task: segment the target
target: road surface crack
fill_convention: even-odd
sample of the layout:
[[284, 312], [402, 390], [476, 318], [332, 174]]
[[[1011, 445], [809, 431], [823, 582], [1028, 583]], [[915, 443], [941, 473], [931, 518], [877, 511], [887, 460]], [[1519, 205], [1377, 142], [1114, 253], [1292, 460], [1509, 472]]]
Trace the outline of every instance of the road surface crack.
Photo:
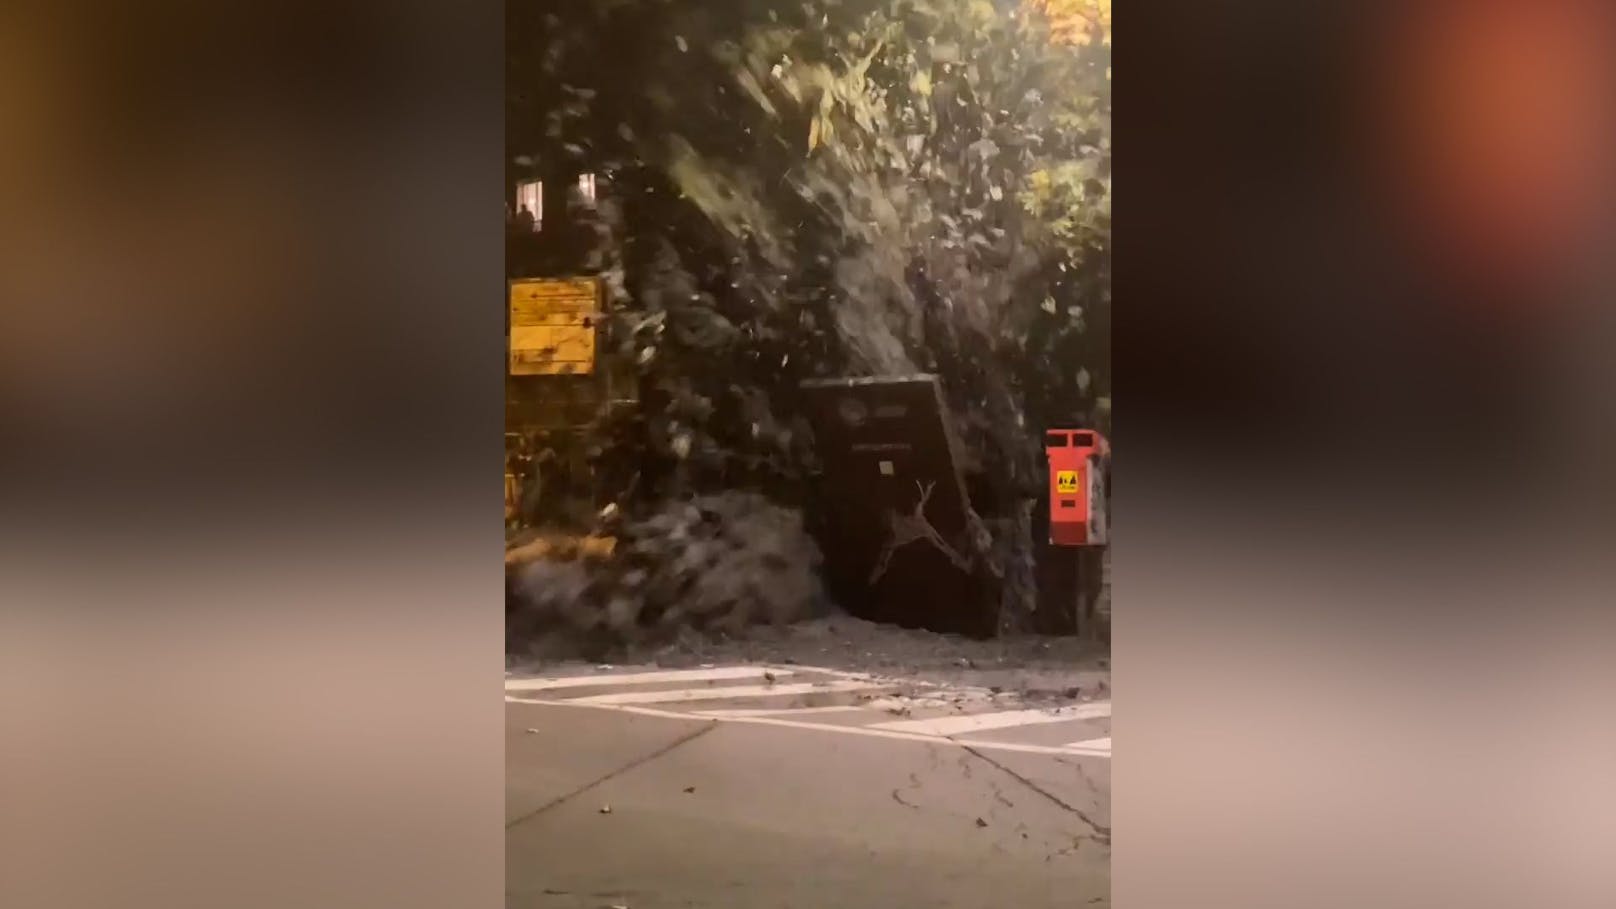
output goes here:
[[1094, 831], [1094, 839], [1104, 845], [1109, 846], [1111, 842], [1111, 828], [1096, 822], [1081, 810], [1036, 784], [1024, 776], [1001, 763], [987, 756], [977, 749], [961, 742], [961, 748], [1002, 771], [1064, 810], [1072, 814]]
[[900, 793], [905, 789], [913, 789], [918, 791], [920, 784], [918, 774], [912, 772], [909, 776], [910, 782], [908, 786], [895, 788], [891, 791], [891, 796], [892, 800], [901, 805], [908, 808], [919, 810], [920, 806], [904, 799]]
[[718, 726], [718, 721], [713, 721], [679, 738], [649, 754], [636, 759], [594, 780], [560, 796], [509, 822], [504, 826], [507, 831], [617, 777], [622, 774], [644, 765], [705, 734]]
[[1099, 795], [1100, 791], [1098, 787], [1088, 773], [1082, 763], [1067, 760], [1058, 756], [1055, 760], [1059, 763], [1074, 768], [1077, 772], [1078, 776], [1089, 790], [1092, 794]]

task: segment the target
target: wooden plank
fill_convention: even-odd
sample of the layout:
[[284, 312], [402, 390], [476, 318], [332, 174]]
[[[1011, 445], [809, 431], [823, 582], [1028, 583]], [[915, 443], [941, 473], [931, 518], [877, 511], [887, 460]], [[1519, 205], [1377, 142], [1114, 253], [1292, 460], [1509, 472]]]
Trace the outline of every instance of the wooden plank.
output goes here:
[[505, 564], [508, 569], [530, 562], [540, 560], [570, 561], [575, 559], [600, 560], [608, 558], [615, 552], [616, 539], [611, 537], [587, 536], [543, 536], [507, 549], [505, 553]]

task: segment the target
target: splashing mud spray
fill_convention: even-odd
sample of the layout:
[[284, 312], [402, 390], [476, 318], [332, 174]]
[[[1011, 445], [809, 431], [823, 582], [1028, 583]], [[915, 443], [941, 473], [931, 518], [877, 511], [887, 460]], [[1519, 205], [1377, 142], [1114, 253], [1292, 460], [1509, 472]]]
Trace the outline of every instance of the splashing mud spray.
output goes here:
[[[1040, 483], [1039, 430], [1046, 419], [1092, 419], [1096, 399], [1108, 394], [1110, 142], [1109, 41], [1053, 42], [1042, 16], [1002, 5], [935, 0], [887, 0], [856, 4], [825, 0], [720, 18], [696, 0], [601, 4], [562, 0], [549, 7], [532, 66], [535, 80], [559, 88], [532, 143], [607, 174], [619, 203], [601, 205], [602, 266], [616, 292], [602, 344], [636, 365], [644, 397], [635, 412], [603, 418], [597, 430], [620, 474], [635, 478], [621, 508], [644, 519], [690, 496], [743, 488], [762, 490], [732, 507], [793, 510], [801, 506], [811, 454], [790, 394], [801, 379], [924, 373], [939, 375], [959, 441], [977, 527], [960, 558], [984, 561], [1000, 581], [1004, 630], [1024, 629], [1035, 606], [1033, 509]], [[770, 559], [813, 566], [819, 557], [808, 535], [769, 543]]]

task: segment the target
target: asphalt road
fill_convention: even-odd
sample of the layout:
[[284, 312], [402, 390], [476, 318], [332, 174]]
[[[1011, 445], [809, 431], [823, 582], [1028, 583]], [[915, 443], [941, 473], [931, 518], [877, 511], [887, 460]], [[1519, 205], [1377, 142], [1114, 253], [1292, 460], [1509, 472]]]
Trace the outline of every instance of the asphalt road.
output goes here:
[[801, 909], [959, 907], [990, 909], [1109, 906], [1109, 758], [971, 749], [952, 744], [840, 734], [823, 730], [644, 715], [619, 711], [507, 702], [507, 906], [651, 909], [682, 907]]

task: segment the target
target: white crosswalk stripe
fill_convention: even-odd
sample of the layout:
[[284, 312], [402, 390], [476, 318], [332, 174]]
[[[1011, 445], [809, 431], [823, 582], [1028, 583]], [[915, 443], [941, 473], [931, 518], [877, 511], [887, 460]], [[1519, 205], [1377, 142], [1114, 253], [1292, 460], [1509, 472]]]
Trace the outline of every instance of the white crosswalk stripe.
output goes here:
[[684, 689], [657, 691], [633, 691], [574, 698], [577, 703], [604, 705], [625, 704], [650, 704], [785, 696], [856, 691], [891, 687], [875, 683], [842, 680], [828, 682]]
[[1066, 747], [1075, 749], [1093, 751], [1104, 751], [1108, 753], [1111, 749], [1111, 737], [1100, 738], [1070, 743]]
[[724, 681], [742, 679], [763, 679], [770, 675], [777, 677], [793, 675], [789, 669], [771, 669], [760, 666], [734, 666], [684, 670], [654, 671], [615, 675], [581, 675], [552, 678], [522, 679], [507, 679], [505, 685], [506, 691], [529, 691], [550, 690], [580, 687], [597, 687], [604, 684], [621, 685], [638, 685], [668, 682], [692, 683], [707, 681]]
[[856, 705], [834, 705], [832, 706], [773, 708], [755, 709], [723, 709], [694, 711], [695, 716], [717, 718], [743, 718], [777, 716], [790, 716], [854, 712], [867, 709]]
[[617, 710], [645, 715], [818, 730], [969, 747], [1110, 759], [1110, 701], [1080, 702], [1034, 706], [1013, 695], [985, 689], [800, 666], [741, 665], [679, 670], [611, 670], [505, 680], [506, 700], [513, 703]]
[[1028, 725], [1064, 722], [1110, 716], [1110, 704], [1106, 702], [1073, 708], [1061, 708], [1046, 710], [1018, 710], [981, 714], [900, 721], [877, 724], [873, 728], [940, 736], [955, 736], [969, 733]]

